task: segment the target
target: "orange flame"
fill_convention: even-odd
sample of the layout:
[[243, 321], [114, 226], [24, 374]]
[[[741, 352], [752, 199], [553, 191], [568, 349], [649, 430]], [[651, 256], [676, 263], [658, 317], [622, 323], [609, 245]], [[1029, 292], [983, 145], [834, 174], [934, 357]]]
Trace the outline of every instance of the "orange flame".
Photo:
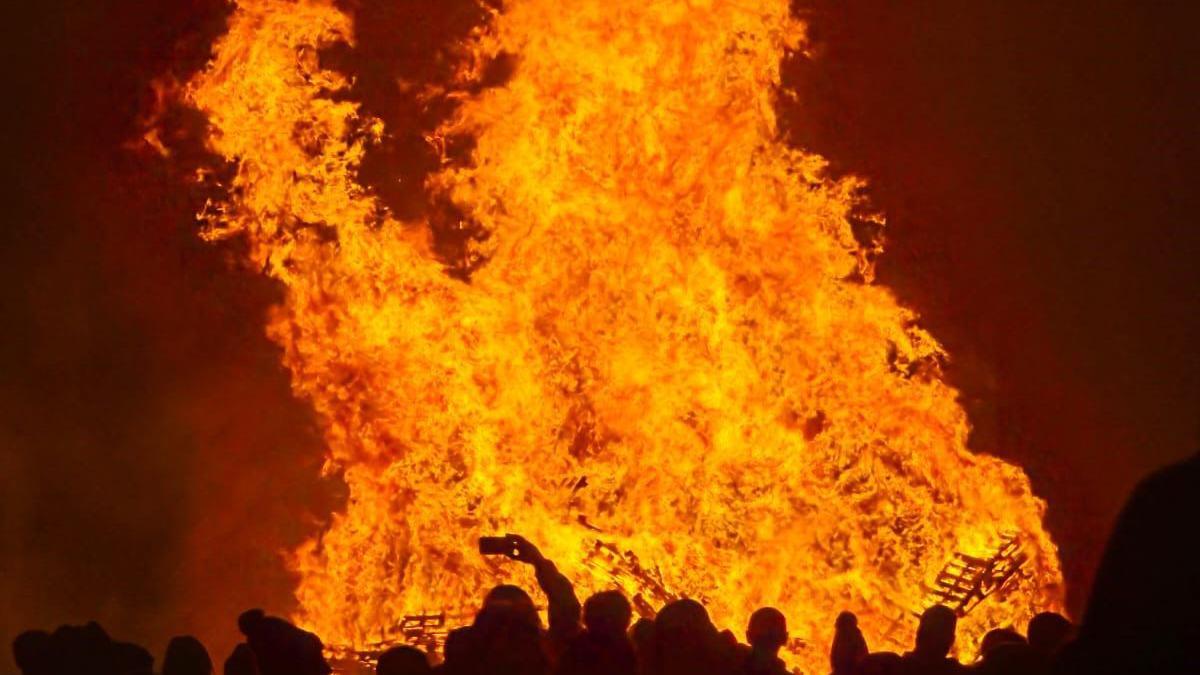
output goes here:
[[[353, 23], [328, 0], [241, 0], [211, 64], [186, 87], [185, 98], [213, 121], [210, 148], [238, 165], [228, 201], [205, 208], [206, 237], [244, 236], [251, 260], [287, 288], [266, 329], [282, 347], [296, 393], [313, 405], [323, 423], [331, 469], [343, 471], [351, 499], [324, 534], [295, 552], [301, 622], [333, 644], [365, 645], [386, 637], [407, 613], [473, 607], [485, 589], [517, 571], [476, 554], [475, 537], [513, 530], [537, 541], [585, 593], [615, 584], [654, 601], [665, 592], [702, 598], [719, 624], [737, 630], [761, 604], [784, 608], [793, 632], [813, 646], [792, 653], [797, 665], [820, 669], [838, 609], [854, 610], [873, 648], [904, 649], [929, 584], [956, 552], [983, 553], [1016, 532], [1029, 559], [1018, 576], [964, 619], [959, 644], [971, 644], [986, 628], [1026, 620], [1036, 610], [1061, 608], [1063, 591], [1055, 547], [1041, 525], [1044, 508], [1021, 469], [965, 449], [968, 424], [954, 391], [936, 376], [942, 349], [885, 288], [870, 284], [869, 251], [855, 241], [848, 220], [860, 182], [827, 178], [823, 159], [779, 143], [773, 104], [783, 52], [803, 48], [803, 30], [782, 0], [512, 0], [462, 49], [464, 81], [500, 52], [517, 55], [516, 74], [503, 86], [472, 94], [433, 139], [468, 133], [478, 140], [469, 166], [447, 165], [428, 185], [491, 235], [470, 251], [480, 263], [468, 282], [450, 276], [432, 252], [428, 224], [382, 218], [377, 200], [355, 181], [355, 169], [382, 122], [363, 119], [356, 104], [329, 96], [349, 86], [344, 76], [319, 67], [318, 49], [353, 37]], [[596, 555], [597, 540], [637, 556]]]

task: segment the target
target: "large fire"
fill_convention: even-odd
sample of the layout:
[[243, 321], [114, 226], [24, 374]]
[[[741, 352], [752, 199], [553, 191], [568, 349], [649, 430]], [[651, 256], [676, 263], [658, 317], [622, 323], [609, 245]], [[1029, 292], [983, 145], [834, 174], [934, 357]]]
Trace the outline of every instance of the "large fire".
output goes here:
[[971, 645], [985, 628], [1027, 620], [1035, 610], [1061, 608], [1062, 588], [1056, 548], [1040, 524], [1044, 508], [1021, 469], [965, 449], [968, 423], [952, 389], [937, 377], [942, 350], [888, 290], [871, 283], [873, 244], [857, 242], [849, 221], [861, 183], [826, 177], [822, 158], [781, 144], [774, 109], [782, 55], [803, 48], [804, 29], [782, 0], [510, 0], [461, 48], [461, 81], [480, 77], [485, 63], [502, 53], [515, 55], [515, 72], [503, 86], [470, 89], [454, 117], [429, 135], [432, 143], [468, 134], [476, 140], [469, 162], [448, 162], [427, 184], [488, 236], [472, 239], [468, 274], [450, 272], [434, 252], [429, 223], [397, 221], [355, 179], [365, 149], [386, 130], [345, 97], [346, 77], [321, 66], [320, 49], [355, 37], [352, 21], [329, 0], [241, 0], [206, 70], [183, 88], [183, 97], [213, 123], [208, 147], [237, 165], [227, 200], [205, 208], [206, 237], [244, 237], [251, 261], [284, 285], [287, 294], [266, 328], [282, 348], [295, 391], [315, 408], [327, 438], [330, 470], [343, 474], [351, 498], [326, 531], [291, 555], [298, 574], [299, 621], [333, 644], [362, 647], [391, 638], [407, 614], [475, 608], [485, 588], [522, 572], [477, 555], [476, 536], [518, 531], [537, 543], [586, 593], [615, 585], [655, 607], [673, 594], [701, 598], [719, 625], [739, 631], [753, 608], [778, 605], [808, 647], [794, 646], [792, 661], [814, 672], [822, 666], [837, 610], [855, 610], [873, 648], [903, 649], [935, 577], [959, 552], [985, 557], [1015, 534], [1026, 560], [1018, 573], [964, 618], [959, 643]]

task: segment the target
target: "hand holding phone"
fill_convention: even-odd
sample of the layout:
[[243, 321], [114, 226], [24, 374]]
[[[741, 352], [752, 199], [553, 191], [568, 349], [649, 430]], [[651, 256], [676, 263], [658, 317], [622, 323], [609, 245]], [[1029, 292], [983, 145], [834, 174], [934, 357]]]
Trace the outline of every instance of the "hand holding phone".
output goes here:
[[484, 555], [507, 555], [511, 558], [514, 548], [507, 536], [484, 536], [479, 538], [479, 552]]
[[512, 559], [530, 564], [536, 565], [544, 559], [539, 550], [531, 543], [522, 536], [509, 533], [504, 536], [487, 536], [479, 538], [479, 550], [482, 555], [504, 555]]

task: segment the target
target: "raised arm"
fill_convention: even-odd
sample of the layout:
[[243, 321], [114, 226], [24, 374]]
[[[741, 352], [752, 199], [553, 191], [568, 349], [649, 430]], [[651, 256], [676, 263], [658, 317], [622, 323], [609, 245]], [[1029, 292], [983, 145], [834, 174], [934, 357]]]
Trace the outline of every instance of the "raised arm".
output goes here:
[[548, 599], [549, 633], [552, 640], [562, 643], [574, 636], [580, 630], [581, 606], [570, 581], [560, 573], [554, 563], [543, 556], [533, 544], [519, 535], [508, 534], [513, 544], [513, 553], [510, 557], [533, 566], [538, 584]]

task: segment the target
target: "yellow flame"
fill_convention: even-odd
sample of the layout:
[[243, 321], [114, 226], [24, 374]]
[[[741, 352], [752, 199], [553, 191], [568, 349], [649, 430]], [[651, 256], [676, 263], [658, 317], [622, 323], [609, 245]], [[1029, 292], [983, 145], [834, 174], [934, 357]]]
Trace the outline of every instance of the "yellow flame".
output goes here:
[[286, 286], [286, 299], [269, 317], [268, 334], [282, 346], [295, 391], [314, 406], [324, 426], [331, 466], [344, 472], [351, 499], [324, 534], [295, 552], [301, 622], [333, 644], [362, 645], [384, 638], [406, 613], [475, 606], [485, 589], [518, 571], [477, 555], [475, 537], [514, 530], [539, 543], [585, 593], [615, 584], [650, 593], [628, 569], [588, 557], [597, 539], [633, 554], [670, 592], [704, 599], [718, 624], [740, 631], [753, 608], [772, 604], [786, 611], [792, 632], [812, 645], [791, 655], [798, 666], [820, 670], [837, 610], [855, 610], [873, 648], [904, 649], [927, 586], [956, 551], [985, 552], [1006, 532], [1019, 533], [1029, 559], [1022, 576], [963, 620], [959, 644], [970, 644], [988, 627], [1026, 620], [1037, 609], [1061, 609], [1062, 587], [1056, 549], [1041, 525], [1043, 507], [1020, 468], [965, 450], [968, 423], [952, 389], [936, 377], [940, 347], [885, 288], [854, 280], [870, 271], [847, 221], [859, 182], [827, 178], [824, 159], [780, 144], [773, 105], [783, 53], [803, 46], [803, 26], [789, 15], [787, 0], [512, 0], [464, 48], [463, 79], [500, 52], [517, 55], [515, 75], [503, 86], [472, 95], [435, 136], [469, 133], [478, 141], [469, 166], [448, 166], [428, 184], [491, 235], [471, 252], [483, 261], [468, 282], [450, 277], [432, 252], [427, 223], [378, 219], [379, 205], [353, 178], [368, 139], [348, 133], [357, 124], [382, 134], [382, 123], [362, 119], [356, 104], [329, 96], [349, 83], [318, 64], [320, 47], [353, 39], [353, 23], [327, 0], [241, 0], [208, 68], [188, 85], [185, 96], [214, 123], [209, 147], [238, 165], [228, 202], [207, 207], [208, 237], [245, 236], [252, 261]]

